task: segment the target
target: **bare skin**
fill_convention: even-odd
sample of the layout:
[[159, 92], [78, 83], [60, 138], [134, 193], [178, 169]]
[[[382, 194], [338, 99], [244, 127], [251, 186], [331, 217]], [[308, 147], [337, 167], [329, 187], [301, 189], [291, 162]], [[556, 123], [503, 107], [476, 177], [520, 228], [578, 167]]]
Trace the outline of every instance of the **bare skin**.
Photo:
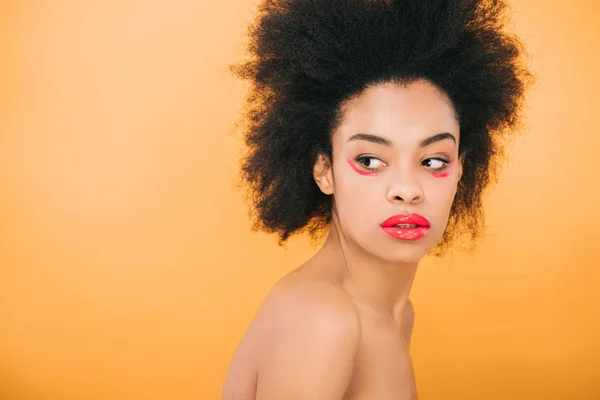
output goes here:
[[[409, 347], [414, 318], [412, 304], [408, 301], [397, 309], [402, 311], [396, 315], [375, 309], [355, 298], [344, 289], [344, 270], [336, 256], [335, 242], [339, 239], [334, 225], [324, 245], [313, 258], [281, 279], [273, 288], [261, 306], [240, 344], [231, 362], [224, 392], [223, 400], [318, 399], [328, 400], [339, 399], [349, 400], [386, 399], [417, 399], [412, 362], [409, 352]], [[351, 338], [341, 351], [347, 351], [350, 376], [341, 382], [340, 389], [335, 393], [319, 393], [316, 388], [307, 393], [307, 397], [291, 396], [287, 390], [296, 386], [296, 382], [310, 382], [316, 375], [315, 370], [295, 370], [287, 367], [278, 373], [270, 368], [269, 361], [275, 351], [285, 352], [286, 365], [293, 364], [305, 356], [303, 351], [318, 351], [318, 347], [311, 343], [296, 343], [288, 348], [275, 350], [273, 344], [274, 332], [284, 335], [298, 334], [299, 327], [290, 323], [290, 317], [300, 323], [315, 318], [329, 318], [331, 324], [338, 322], [353, 331], [359, 339]], [[331, 368], [328, 372], [324, 366], [317, 369], [325, 380], [337, 379], [341, 367], [332, 359]], [[332, 340], [348, 339], [348, 334], [336, 335], [336, 329], [325, 326], [323, 330], [330, 334]], [[327, 355], [314, 354], [316, 362], [322, 362]], [[276, 379], [277, 383], [275, 390], [270, 386]], [[310, 314], [321, 314], [311, 318]], [[303, 378], [297, 374], [307, 374]]]
[[[451, 207], [462, 172], [462, 157], [458, 157], [459, 127], [454, 109], [448, 98], [428, 81], [420, 80], [407, 85], [383, 84], [372, 87], [344, 105], [344, 120], [332, 135], [332, 160], [323, 154], [318, 157], [313, 170], [314, 181], [325, 195], [333, 195], [332, 219], [327, 239], [319, 251], [307, 262], [282, 278], [271, 290], [242, 339], [231, 362], [223, 393], [223, 400], [417, 400], [415, 381], [409, 347], [415, 311], [408, 299], [419, 261], [441, 238], [446, 228]], [[400, 240], [387, 235], [379, 224], [390, 215], [418, 213], [426, 217], [431, 224], [429, 232], [419, 240]], [[356, 133], [378, 136], [374, 140]]]

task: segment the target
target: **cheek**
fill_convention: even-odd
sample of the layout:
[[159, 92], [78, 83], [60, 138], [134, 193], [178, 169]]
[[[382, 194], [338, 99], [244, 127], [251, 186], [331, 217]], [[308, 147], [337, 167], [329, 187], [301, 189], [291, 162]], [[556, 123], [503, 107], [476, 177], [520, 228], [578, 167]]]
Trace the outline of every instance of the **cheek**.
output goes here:
[[458, 184], [449, 177], [448, 178], [431, 180], [430, 185], [426, 188], [425, 197], [428, 201], [429, 205], [426, 209], [436, 215], [436, 218], [446, 219], [448, 216], [454, 200]]
[[377, 181], [357, 174], [346, 164], [346, 170], [336, 177], [335, 198], [335, 202], [338, 215], [343, 226], [356, 233], [364, 230], [364, 228], [378, 221], [381, 216], [376, 211], [381, 209], [382, 198], [384, 199], [380, 186]]
[[335, 192], [337, 196], [336, 202], [352, 205], [360, 206], [360, 204], [367, 203], [375, 196], [379, 182], [377, 173], [366, 172], [359, 169], [351, 160], [346, 158], [343, 164], [340, 164], [335, 170]]
[[338, 206], [338, 210], [341, 216], [342, 212], [347, 218], [349, 217], [355, 220], [360, 220], [366, 215], [373, 214], [373, 210], [377, 208], [377, 203], [378, 191], [373, 187], [369, 187], [368, 185], [355, 184], [351, 185], [347, 185], [342, 188], [337, 188], [335, 201]]

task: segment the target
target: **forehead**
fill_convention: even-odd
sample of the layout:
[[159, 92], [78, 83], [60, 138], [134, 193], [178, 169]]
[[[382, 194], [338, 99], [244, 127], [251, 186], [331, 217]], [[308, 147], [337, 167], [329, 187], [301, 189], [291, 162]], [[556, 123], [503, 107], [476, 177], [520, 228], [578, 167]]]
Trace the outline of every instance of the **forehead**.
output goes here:
[[368, 88], [358, 96], [353, 98], [345, 103], [342, 108], [342, 121], [334, 135], [339, 140], [345, 141], [351, 136], [357, 133], [369, 133], [385, 137], [395, 143], [415, 142], [439, 132], [450, 132], [458, 138], [459, 128], [455, 110], [450, 99], [436, 86], [425, 80], [418, 80], [405, 86], [395, 83], [387, 83], [375, 85]]

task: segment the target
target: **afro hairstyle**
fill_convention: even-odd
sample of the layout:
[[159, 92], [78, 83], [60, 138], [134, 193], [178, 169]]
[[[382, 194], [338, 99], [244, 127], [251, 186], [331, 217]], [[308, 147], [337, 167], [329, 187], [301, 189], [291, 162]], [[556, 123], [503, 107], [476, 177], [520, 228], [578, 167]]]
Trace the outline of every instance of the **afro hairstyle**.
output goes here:
[[527, 53], [517, 36], [506, 31], [503, 21], [508, 7], [502, 0], [264, 0], [258, 6], [257, 15], [248, 28], [247, 57], [228, 67], [235, 76], [250, 82], [243, 111], [235, 127], [241, 127], [246, 151], [241, 161], [239, 184], [245, 187], [254, 229], [278, 234], [280, 246], [293, 234], [307, 232], [313, 241], [321, 238], [332, 219], [333, 197], [322, 193], [313, 178], [313, 167], [320, 152], [332, 159], [331, 134], [343, 120], [343, 102], [359, 95], [368, 87], [379, 83], [394, 82], [405, 85], [424, 78], [438, 87], [450, 98], [457, 114], [460, 130], [459, 156], [464, 155], [463, 172], [451, 210], [447, 228], [432, 255], [441, 256], [458, 236], [467, 238], [465, 249], [472, 249], [485, 228], [482, 195], [487, 186], [497, 179], [499, 162], [505, 155], [504, 148], [521, 126], [524, 93], [533, 76], [521, 58]]

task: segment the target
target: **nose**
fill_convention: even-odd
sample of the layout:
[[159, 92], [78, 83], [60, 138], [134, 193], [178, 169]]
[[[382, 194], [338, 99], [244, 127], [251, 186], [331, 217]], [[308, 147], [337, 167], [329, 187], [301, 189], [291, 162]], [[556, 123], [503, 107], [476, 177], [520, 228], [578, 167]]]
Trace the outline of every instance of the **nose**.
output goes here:
[[410, 171], [407, 169], [402, 170], [393, 175], [388, 185], [387, 198], [390, 203], [418, 204], [423, 201], [424, 195], [423, 191], [418, 181], [415, 171]]

